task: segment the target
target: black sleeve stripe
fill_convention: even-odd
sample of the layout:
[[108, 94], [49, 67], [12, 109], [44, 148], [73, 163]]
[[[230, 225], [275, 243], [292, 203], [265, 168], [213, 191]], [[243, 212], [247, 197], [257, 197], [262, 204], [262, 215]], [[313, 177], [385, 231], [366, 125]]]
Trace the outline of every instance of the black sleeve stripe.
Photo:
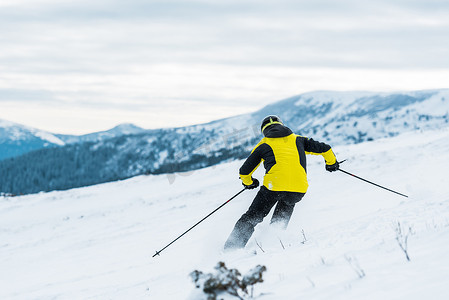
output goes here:
[[318, 153], [318, 154], [327, 152], [328, 151], [331, 149], [331, 146], [327, 144], [321, 142], [315, 141], [311, 138], [310, 139], [306, 138], [304, 138], [304, 150], [307, 152]]
[[260, 164], [262, 157], [261, 157], [259, 149], [261, 145], [259, 145], [250, 155], [245, 161], [239, 171], [240, 175], [248, 175], [252, 173], [256, 167]]
[[267, 143], [262, 143], [255, 149], [247, 159], [242, 166], [239, 171], [241, 175], [247, 175], [251, 174], [260, 163], [263, 158], [264, 162], [264, 167], [267, 173], [276, 163], [276, 160], [272, 149]]
[[262, 144], [258, 149], [263, 160], [264, 160], [264, 164], [265, 172], [268, 173], [272, 167], [276, 164], [276, 159], [274, 153], [274, 152], [271, 146], [267, 144]]
[[300, 136], [297, 136], [296, 140], [296, 144], [298, 151], [300, 162], [301, 165], [307, 173], [306, 154], [305, 155], [304, 145], [304, 141], [308, 139], [305, 138]]

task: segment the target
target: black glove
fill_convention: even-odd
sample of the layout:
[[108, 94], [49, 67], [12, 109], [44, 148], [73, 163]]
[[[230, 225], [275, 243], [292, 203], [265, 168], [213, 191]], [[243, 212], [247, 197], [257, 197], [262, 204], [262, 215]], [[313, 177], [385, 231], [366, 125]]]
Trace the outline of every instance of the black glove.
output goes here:
[[330, 165], [326, 164], [325, 167], [327, 171], [332, 172], [339, 170], [339, 164], [337, 160], [334, 164]]
[[254, 189], [258, 187], [259, 185], [259, 181], [257, 179], [253, 178], [252, 177], [253, 183], [249, 185], [244, 185], [246, 184], [242, 183], [245, 188], [248, 189]]

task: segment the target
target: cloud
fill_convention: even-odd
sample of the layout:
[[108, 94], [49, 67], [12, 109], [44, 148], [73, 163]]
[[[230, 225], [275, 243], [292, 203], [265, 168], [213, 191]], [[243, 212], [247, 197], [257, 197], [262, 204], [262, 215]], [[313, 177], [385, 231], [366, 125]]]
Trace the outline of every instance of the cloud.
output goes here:
[[[1, 1], [0, 8], [0, 89], [0, 101], [26, 101], [39, 101], [44, 109], [49, 102], [71, 107], [73, 111], [100, 110], [104, 108], [126, 111], [127, 117], [138, 111], [157, 112], [169, 124], [176, 126], [182, 123], [183, 114], [170, 116], [170, 112], [178, 114], [177, 107], [203, 107], [198, 115], [214, 118], [237, 112], [246, 112], [278, 99], [314, 89], [406, 89], [447, 87], [447, 81], [442, 80], [449, 68], [449, 20], [449, 3], [445, 1], [386, 1], [322, 0], [316, 1], [276, 0], [260, 1], [172, 0], [162, 1], [132, 0], [128, 1], [108, 0], [89, 1], [33, 0]], [[194, 119], [189, 115], [184, 123]]]
[[11, 89], [5, 88], [7, 89], [0, 89], [0, 103], [5, 102], [38, 102], [40, 103], [45, 102], [49, 103], [55, 101], [54, 95], [50, 91], [44, 90], [29, 90]]
[[[112, 64], [125, 65], [132, 63], [152, 64], [159, 62], [207, 62], [229, 64], [271, 64], [303, 66], [338, 67], [370, 67], [382, 65], [386, 67], [449, 67], [449, 58], [423, 55], [424, 50], [435, 47], [447, 49], [449, 42], [445, 37], [449, 31], [449, 24], [446, 18], [449, 6], [440, 0], [431, 2], [438, 11], [427, 9], [418, 1], [389, 3], [384, 1], [374, 3], [365, 1], [319, 1], [315, 2], [299, 1], [226, 2], [222, 1], [107, 1], [70, 3], [66, 2], [43, 5], [21, 5], [0, 14], [1, 22], [19, 27], [12, 31], [8, 40], [13, 47], [5, 48], [15, 50], [34, 61], [38, 59], [66, 67], [70, 61], [79, 68], [89, 70]], [[365, 59], [349, 60], [351, 55], [361, 56]], [[69, 58], [66, 65], [61, 63], [64, 58]]]

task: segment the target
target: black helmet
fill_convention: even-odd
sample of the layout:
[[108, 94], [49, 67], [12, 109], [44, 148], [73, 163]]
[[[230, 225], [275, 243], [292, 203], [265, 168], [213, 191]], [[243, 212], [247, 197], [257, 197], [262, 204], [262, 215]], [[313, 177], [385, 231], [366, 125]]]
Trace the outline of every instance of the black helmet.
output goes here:
[[262, 122], [261, 127], [261, 132], [263, 133], [264, 130], [271, 125], [275, 124], [279, 124], [283, 125], [283, 123], [279, 117], [275, 115], [272, 115], [265, 117]]

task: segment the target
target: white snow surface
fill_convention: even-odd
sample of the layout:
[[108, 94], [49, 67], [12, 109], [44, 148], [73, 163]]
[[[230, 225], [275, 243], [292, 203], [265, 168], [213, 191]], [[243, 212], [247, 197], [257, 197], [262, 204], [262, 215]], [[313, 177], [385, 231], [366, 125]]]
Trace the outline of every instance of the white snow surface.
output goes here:
[[60, 139], [54, 135], [48, 132], [43, 131], [34, 129], [34, 130], [31, 131], [35, 136], [43, 140], [45, 140], [57, 145], [62, 146], [66, 144]]
[[[194, 270], [211, 272], [218, 261], [224, 261], [229, 268], [236, 268], [244, 273], [259, 264], [265, 265], [264, 282], [255, 285], [254, 298], [266, 300], [283, 299], [449, 299], [449, 187], [447, 175], [449, 156], [449, 128], [432, 131], [407, 133], [393, 138], [353, 145], [333, 147], [338, 159], [348, 159], [341, 168], [408, 195], [406, 198], [368, 184], [341, 172], [325, 172], [322, 157], [308, 155], [309, 192], [297, 205], [287, 230], [281, 232], [269, 226], [269, 216], [256, 230], [246, 249], [223, 254], [222, 246], [238, 218], [245, 212], [257, 191], [245, 191], [154, 258], [153, 254], [242, 189], [237, 173], [242, 160], [183, 174], [141, 176], [123, 181], [76, 189], [16, 197], [0, 197], [0, 299], [206, 299], [187, 275]], [[399, 221], [406, 234], [411, 227], [408, 239], [409, 262], [399, 246], [394, 229]], [[262, 169], [254, 175], [262, 180]], [[223, 299], [236, 299], [226, 295]]]
[[0, 119], [0, 127], [6, 130], [7, 134], [7, 138], [14, 141], [20, 140], [24, 140], [29, 139], [30, 135], [45, 141], [51, 142], [50, 143], [62, 146], [66, 144], [63, 141], [53, 134], [45, 131], [30, 127], [19, 124], [12, 122]]

